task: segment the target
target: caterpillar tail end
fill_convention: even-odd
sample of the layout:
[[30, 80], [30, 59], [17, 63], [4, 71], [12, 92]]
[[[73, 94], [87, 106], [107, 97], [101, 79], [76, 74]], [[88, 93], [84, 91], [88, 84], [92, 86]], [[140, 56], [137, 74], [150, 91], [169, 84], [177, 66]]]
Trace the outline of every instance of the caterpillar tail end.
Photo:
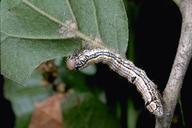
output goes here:
[[156, 102], [152, 102], [148, 105], [146, 107], [151, 113], [159, 117], [162, 117], [164, 113], [163, 112], [163, 107], [161, 103], [158, 103], [158, 101], [154, 101]]
[[158, 117], [162, 117], [163, 115], [163, 110], [160, 108], [158, 108], [162, 110], [153, 111], [155, 112], [152, 113]]

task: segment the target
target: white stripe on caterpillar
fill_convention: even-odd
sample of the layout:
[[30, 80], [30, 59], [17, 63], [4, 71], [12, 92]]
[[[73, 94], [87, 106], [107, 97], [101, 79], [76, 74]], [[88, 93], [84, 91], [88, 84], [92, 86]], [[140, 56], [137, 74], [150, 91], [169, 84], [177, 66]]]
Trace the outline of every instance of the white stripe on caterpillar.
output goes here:
[[70, 70], [77, 69], [81, 69], [87, 67], [88, 65], [101, 62], [108, 65], [112, 70], [116, 72], [120, 75], [128, 79], [129, 82], [135, 85], [137, 89], [141, 94], [142, 95], [145, 102], [146, 108], [152, 113], [158, 116], [162, 116], [163, 114], [163, 107], [161, 102], [161, 98], [160, 94], [157, 89], [157, 86], [149, 79], [144, 71], [138, 68], [130, 61], [124, 58], [119, 54], [113, 52], [107, 49], [99, 48], [95, 48], [97, 49], [85, 50], [84, 50], [78, 53], [75, 53], [67, 59], [67, 66]]

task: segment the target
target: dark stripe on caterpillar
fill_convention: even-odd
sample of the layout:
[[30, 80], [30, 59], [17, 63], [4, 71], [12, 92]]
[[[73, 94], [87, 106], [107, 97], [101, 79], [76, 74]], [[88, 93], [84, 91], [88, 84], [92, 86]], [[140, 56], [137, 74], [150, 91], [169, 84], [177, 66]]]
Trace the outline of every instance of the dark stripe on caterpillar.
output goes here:
[[158, 91], [157, 87], [147, 76], [145, 72], [137, 67], [130, 61], [122, 57], [121, 56], [121, 55], [111, 51], [107, 49], [99, 48], [95, 48], [97, 49], [85, 50], [84, 50], [78, 53], [76, 53], [69, 57], [67, 61], [67, 67], [72, 70], [73, 69], [81, 69], [87, 67], [88, 65], [101, 62], [108, 65], [112, 70], [116, 72], [123, 77], [127, 78], [128, 81], [136, 86], [137, 90], [140, 92], [144, 99], [146, 108], [152, 113], [158, 116], [162, 116], [163, 114], [163, 107], [162, 105], [160, 93]]

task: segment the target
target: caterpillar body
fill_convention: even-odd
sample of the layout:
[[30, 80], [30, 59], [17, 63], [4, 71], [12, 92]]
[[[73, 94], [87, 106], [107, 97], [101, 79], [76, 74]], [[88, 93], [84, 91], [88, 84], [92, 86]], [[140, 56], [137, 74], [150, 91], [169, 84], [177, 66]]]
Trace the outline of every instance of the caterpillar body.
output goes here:
[[82, 51], [78, 53], [76, 53], [69, 57], [67, 61], [67, 66], [70, 70], [77, 69], [81, 69], [87, 67], [88, 65], [101, 62], [108, 65], [112, 70], [116, 72], [123, 77], [127, 78], [128, 81], [136, 86], [137, 89], [141, 94], [145, 102], [145, 105], [148, 110], [152, 113], [157, 116], [162, 116], [163, 114], [163, 107], [162, 105], [160, 93], [158, 91], [157, 87], [147, 76], [145, 72], [137, 67], [130, 61], [122, 57], [121, 56], [121, 55], [104, 48], [97, 48], [89, 50], [87, 49]]

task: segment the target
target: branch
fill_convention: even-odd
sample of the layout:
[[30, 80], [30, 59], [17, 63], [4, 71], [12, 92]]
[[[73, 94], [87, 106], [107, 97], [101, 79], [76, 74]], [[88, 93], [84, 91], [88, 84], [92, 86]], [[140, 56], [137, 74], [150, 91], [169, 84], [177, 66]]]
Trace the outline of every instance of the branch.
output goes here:
[[156, 124], [155, 128], [166, 128], [170, 127], [175, 108], [178, 101], [178, 98], [180, 94], [180, 90], [181, 90], [184, 77], [190, 61], [192, 56], [192, 0], [184, 0], [182, 1], [177, 3], [181, 12], [182, 16], [182, 20], [181, 36], [179, 42], [179, 44], [174, 62], [169, 78], [168, 82], [165, 89], [163, 93], [164, 113], [164, 115], [160, 118], [156, 117]]

